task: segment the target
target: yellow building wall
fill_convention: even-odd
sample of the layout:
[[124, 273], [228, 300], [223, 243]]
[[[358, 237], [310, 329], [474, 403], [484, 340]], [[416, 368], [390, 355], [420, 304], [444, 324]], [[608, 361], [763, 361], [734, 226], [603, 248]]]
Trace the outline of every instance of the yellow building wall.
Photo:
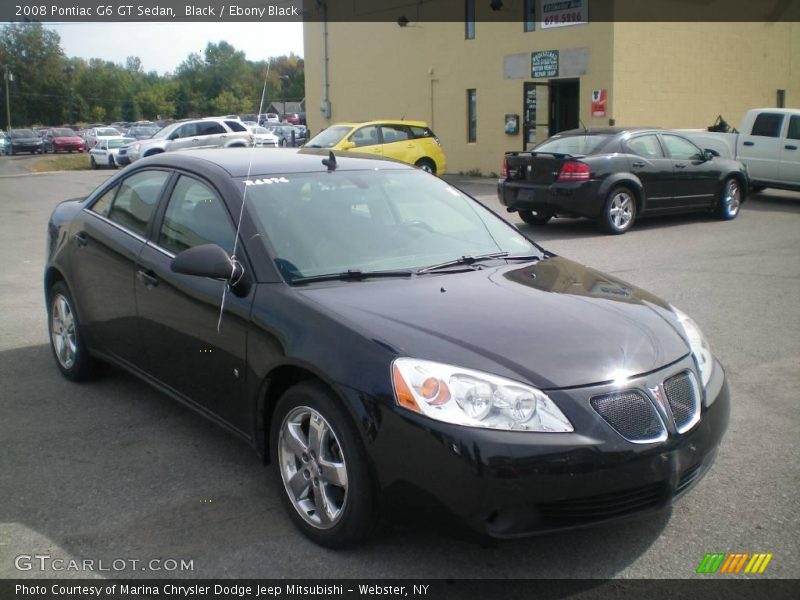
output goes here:
[[[442, 141], [450, 173], [478, 171], [485, 175], [499, 172], [504, 151], [523, 149], [522, 133], [513, 137], [504, 133], [504, 117], [506, 113], [523, 115], [523, 80], [504, 80], [503, 56], [542, 50], [588, 48], [588, 71], [580, 80], [580, 117], [587, 127], [608, 125], [611, 118], [620, 126], [646, 125], [681, 128], [708, 127], [720, 113], [735, 127], [748, 108], [775, 106], [777, 89], [786, 89], [786, 105], [796, 107], [800, 101], [800, 23], [650, 23], [596, 22], [586, 25], [540, 30], [525, 33], [521, 22], [503, 23], [476, 22], [476, 39], [464, 40], [464, 22], [412, 22], [405, 28], [393, 23], [328, 23], [329, 89], [332, 113], [330, 122], [322, 118], [319, 109], [323, 96], [322, 55], [323, 23], [309, 22], [304, 25], [307, 118], [312, 135], [336, 121], [401, 118], [427, 121]], [[466, 89], [477, 89], [477, 143], [467, 143], [467, 110]], [[591, 117], [591, 90], [604, 87], [608, 94], [607, 116], [599, 120]]]
[[736, 128], [747, 109], [776, 106], [777, 89], [786, 89], [786, 107], [800, 107], [800, 22], [750, 23], [745, 22], [705, 23], [676, 23], [617, 23], [615, 27], [614, 62], [614, 115], [619, 125], [650, 125], [671, 128], [703, 128], [712, 124], [719, 113]]

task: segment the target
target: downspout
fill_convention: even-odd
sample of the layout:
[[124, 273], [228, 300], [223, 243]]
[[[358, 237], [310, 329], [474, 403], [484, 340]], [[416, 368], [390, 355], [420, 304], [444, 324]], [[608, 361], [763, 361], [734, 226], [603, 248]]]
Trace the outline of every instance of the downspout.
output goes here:
[[323, 36], [323, 55], [322, 59], [323, 77], [323, 99], [320, 108], [321, 113], [324, 119], [330, 120], [331, 116], [331, 111], [329, 95], [329, 74], [328, 37], [327, 2], [323, 0], [319, 3], [322, 10]]

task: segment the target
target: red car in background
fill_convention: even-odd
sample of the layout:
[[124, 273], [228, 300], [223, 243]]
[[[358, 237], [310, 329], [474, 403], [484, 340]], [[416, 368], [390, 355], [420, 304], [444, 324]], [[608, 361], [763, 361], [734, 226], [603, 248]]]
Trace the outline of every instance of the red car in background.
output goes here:
[[282, 120], [287, 123], [294, 125], [306, 125], [306, 117], [305, 113], [288, 113], [284, 115]]
[[48, 130], [43, 137], [43, 153], [51, 152], [56, 153], [60, 151], [76, 152], [84, 152], [85, 148], [84, 140], [71, 129], [67, 128], [53, 128]]

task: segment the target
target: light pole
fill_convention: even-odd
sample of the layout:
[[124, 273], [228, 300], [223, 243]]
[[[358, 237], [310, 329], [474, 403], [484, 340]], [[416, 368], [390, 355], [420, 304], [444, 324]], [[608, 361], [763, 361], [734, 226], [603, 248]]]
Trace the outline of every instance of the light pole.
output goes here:
[[68, 125], [72, 126], [72, 117], [73, 95], [73, 81], [72, 74], [76, 68], [70, 65], [63, 68], [63, 72], [68, 75], [69, 85], [69, 90], [68, 113]]
[[11, 131], [10, 106], [10, 93], [9, 95], [10, 82], [13, 81], [13, 74], [11, 74], [9, 69], [9, 65], [4, 65], [4, 75], [6, 91], [6, 101], [7, 131]]

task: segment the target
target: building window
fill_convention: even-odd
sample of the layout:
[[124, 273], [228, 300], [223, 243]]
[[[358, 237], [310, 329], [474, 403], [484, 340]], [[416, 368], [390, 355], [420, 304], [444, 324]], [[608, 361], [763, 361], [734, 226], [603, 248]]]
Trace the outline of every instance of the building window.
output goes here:
[[472, 40], [470, 39], [475, 39], [475, 0], [465, 0], [465, 39]]
[[524, 0], [524, 16], [523, 14], [524, 31], [527, 32], [534, 31], [535, 29], [536, 12], [535, 10], [536, 0]]
[[476, 89], [467, 89], [467, 111], [468, 143], [475, 143], [477, 140], [477, 104]]

